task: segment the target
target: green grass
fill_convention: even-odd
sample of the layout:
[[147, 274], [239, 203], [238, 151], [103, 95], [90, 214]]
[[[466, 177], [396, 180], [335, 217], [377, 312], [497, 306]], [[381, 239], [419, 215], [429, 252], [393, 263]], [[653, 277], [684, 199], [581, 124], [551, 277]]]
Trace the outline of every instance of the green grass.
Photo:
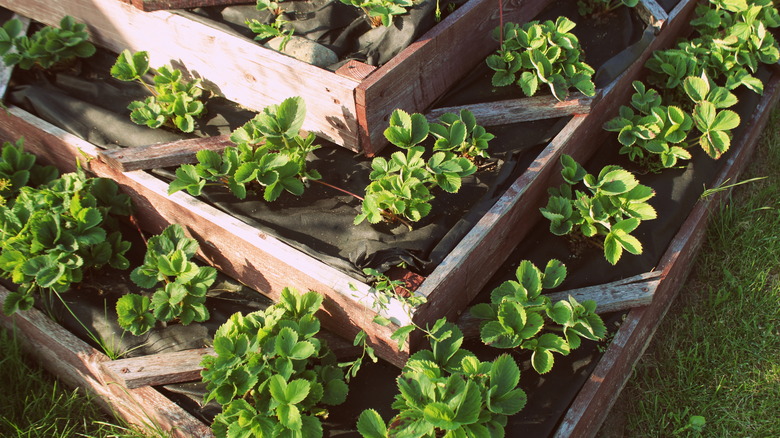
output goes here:
[[95, 437], [146, 437], [107, 415], [86, 395], [82, 392], [65, 388], [59, 381], [26, 358], [14, 333], [0, 329], [0, 400], [0, 437], [50, 438]]
[[[728, 202], [721, 207], [710, 225], [706, 242], [695, 262], [695, 267], [615, 406], [602, 436], [651, 437], [698, 436], [717, 437], [780, 437], [780, 213], [780, 109], [775, 109], [755, 155], [742, 179], [767, 177], [735, 188]], [[701, 432], [685, 427], [691, 416], [703, 416], [706, 422]]]

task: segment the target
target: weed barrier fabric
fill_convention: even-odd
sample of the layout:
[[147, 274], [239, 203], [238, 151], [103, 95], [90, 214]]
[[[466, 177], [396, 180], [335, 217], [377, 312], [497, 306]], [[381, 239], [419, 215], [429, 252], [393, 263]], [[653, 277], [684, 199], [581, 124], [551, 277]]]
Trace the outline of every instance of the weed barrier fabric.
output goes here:
[[[365, 14], [359, 9], [343, 3], [339, 0], [291, 0], [280, 4], [284, 12], [281, 17], [286, 23], [284, 28], [293, 30], [295, 35], [314, 41], [334, 51], [341, 62], [329, 67], [334, 70], [346, 61], [352, 59], [376, 66], [386, 63], [436, 24], [435, 14], [436, 0], [417, 1], [407, 14], [394, 17], [392, 25], [388, 27], [382, 26], [372, 27]], [[236, 6], [197, 8], [185, 13], [193, 19], [208, 19], [212, 25], [231, 30], [250, 39], [254, 39], [256, 35], [249, 28], [246, 22], [254, 19], [265, 24], [274, 20], [271, 11], [258, 11], [255, 5], [240, 5]], [[459, 5], [465, 1], [442, 2], [441, 8], [445, 11], [448, 4]]]

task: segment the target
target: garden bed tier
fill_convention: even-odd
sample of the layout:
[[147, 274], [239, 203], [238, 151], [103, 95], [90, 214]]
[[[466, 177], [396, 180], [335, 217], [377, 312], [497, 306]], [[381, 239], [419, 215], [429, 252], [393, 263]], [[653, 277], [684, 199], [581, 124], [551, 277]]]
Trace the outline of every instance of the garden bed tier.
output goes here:
[[[565, 413], [554, 437], [595, 437], [631, 372], [683, 284], [692, 266], [696, 254], [704, 239], [709, 218], [728, 195], [728, 191], [721, 191], [698, 201], [666, 250], [656, 270], [636, 277], [624, 284], [611, 284], [587, 289], [585, 293], [606, 289], [613, 298], [600, 298], [601, 303], [620, 309], [629, 304], [624, 300], [614, 298], [615, 294], [633, 296], [638, 290], [643, 297], [638, 304], [646, 306], [631, 310], [587, 381]], [[17, 331], [27, 351], [47, 368], [70, 385], [86, 389], [99, 396], [98, 401], [113, 413], [144, 427], [160, 427], [182, 437], [213, 437], [208, 427], [153, 388], [114, 378], [118, 374], [133, 374], [138, 363], [144, 358], [113, 362], [35, 309], [10, 317], [0, 315], [0, 326]], [[744, 117], [742, 134], [732, 140], [733, 153], [727, 158], [717, 176], [708, 186], [717, 187], [738, 179], [753, 153], [760, 134], [780, 96], [780, 74], [775, 73], [766, 86], [764, 95], [749, 117]], [[190, 351], [175, 354], [180, 365], [176, 371], [191, 378], [197, 374], [193, 367], [208, 350]], [[167, 367], [154, 376], [145, 375], [141, 384], [152, 382], [158, 384], [179, 380]], [[0, 287], [0, 299], [5, 299], [8, 291]], [[647, 302], [646, 292], [653, 292], [653, 301]], [[159, 356], [146, 358], [151, 363], [159, 360]], [[583, 300], [591, 295], [579, 295]]]
[[[377, 68], [355, 61], [350, 61], [334, 72], [310, 65], [264, 47], [251, 40], [193, 20], [175, 12], [164, 11], [144, 12], [127, 3], [114, 0], [0, 0], [0, 6], [47, 25], [57, 25], [64, 14], [86, 24], [92, 40], [98, 45], [113, 51], [148, 51], [151, 65], [172, 64], [192, 76], [202, 78], [207, 88], [249, 109], [259, 110], [293, 96], [303, 96], [308, 108], [304, 129], [352, 150], [372, 155], [387, 143], [382, 134], [395, 107], [420, 113], [498, 46], [490, 35], [499, 22], [498, 13], [494, 0], [470, 0], [381, 67]], [[504, 19], [520, 22], [529, 20], [552, 0], [504, 0]]]
[[[348, 339], [363, 329], [381, 357], [399, 366], [405, 362], [410, 350], [401, 350], [390, 337], [396, 326], [383, 327], [372, 322], [378, 312], [372, 308], [374, 292], [371, 287], [197, 199], [180, 192], [169, 197], [166, 183], [144, 171], [121, 172], [102, 161], [96, 147], [61, 130], [16, 107], [11, 107], [0, 116], [0, 130], [7, 139], [25, 137], [25, 148], [47, 163], [54, 164], [64, 170], [72, 170], [77, 160], [88, 161], [84, 166], [96, 175], [114, 179], [133, 198], [138, 218], [146, 229], [155, 233], [172, 223], [183, 224], [191, 235], [201, 242], [201, 255], [206, 261], [232, 277], [274, 299], [278, 297], [284, 287], [317, 291], [325, 296], [322, 318], [326, 327]], [[410, 315], [417, 324], [425, 325], [444, 316], [454, 318], [465, 308], [541, 216], [537, 209], [546, 201], [546, 189], [557, 181], [559, 156], [566, 153], [583, 162], [593, 153], [607, 134], [600, 126], [615, 114], [620, 103], [629, 100], [632, 81], [638, 77], [645, 61], [654, 50], [668, 47], [685, 30], [695, 2], [684, 0], [670, 14], [659, 34], [625, 72], [604, 89], [589, 114], [575, 116], [539, 155], [531, 165], [506, 191], [491, 208], [421, 284], [416, 293], [425, 297], [428, 302], [408, 314], [398, 301], [391, 300], [389, 309], [381, 313], [401, 325], [407, 325]]]

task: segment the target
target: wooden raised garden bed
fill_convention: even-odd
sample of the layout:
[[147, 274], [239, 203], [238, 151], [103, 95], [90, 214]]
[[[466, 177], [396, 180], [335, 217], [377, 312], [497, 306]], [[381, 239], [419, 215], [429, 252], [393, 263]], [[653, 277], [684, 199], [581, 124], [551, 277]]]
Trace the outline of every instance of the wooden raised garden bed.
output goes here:
[[[207, 85], [218, 94], [249, 109], [259, 110], [293, 96], [302, 96], [309, 110], [303, 129], [350, 149], [372, 155], [385, 145], [383, 134], [390, 114], [396, 107], [419, 113], [498, 46], [489, 33], [499, 24], [495, 0], [470, 0], [379, 69], [353, 60], [334, 72], [307, 64], [261, 46], [253, 41], [195, 21], [183, 15], [167, 11], [144, 12], [128, 4], [115, 0], [65, 0], [54, 2], [43, 0], [1, 0], [1, 6], [47, 25], [56, 25], [64, 14], [86, 24], [95, 44], [118, 53], [125, 49], [149, 52], [151, 65], [173, 63], [193, 76], [204, 78]], [[505, 1], [504, 11], [507, 19], [524, 22], [536, 15], [550, 0]]]
[[[144, 171], [122, 171], [111, 165], [94, 145], [67, 133], [14, 106], [0, 114], [0, 131], [7, 138], [25, 137], [25, 149], [65, 171], [74, 169], [76, 160], [88, 159], [85, 165], [94, 175], [112, 178], [133, 198], [137, 216], [148, 230], [156, 232], [173, 223], [183, 224], [191, 235], [201, 242], [202, 257], [213, 266], [273, 299], [277, 298], [284, 287], [316, 291], [326, 296], [321, 317], [326, 327], [350, 340], [361, 329], [368, 333], [370, 341], [380, 356], [400, 367], [410, 351], [399, 351], [396, 342], [389, 338], [396, 327], [382, 327], [372, 322], [378, 312], [372, 308], [374, 292], [371, 287], [199, 200], [183, 193], [167, 195], [167, 183]], [[631, 92], [630, 84], [636, 78], [652, 51], [670, 46], [686, 27], [695, 2], [683, 0], [668, 16], [664, 14], [658, 34], [637, 59], [616, 79], [602, 90], [588, 114], [575, 115], [493, 206], [420, 285], [416, 292], [427, 298], [427, 303], [413, 310], [412, 319], [421, 326], [445, 316], [452, 318], [462, 312], [495, 271], [540, 218], [538, 208], [543, 204], [547, 189], [558, 173], [557, 163], [561, 154], [568, 154], [580, 161], [586, 160], [596, 149], [606, 134], [601, 128], [602, 124], [615, 113], [620, 102], [626, 102]], [[385, 315], [405, 326], [408, 319], [399, 302], [392, 302]], [[36, 3], [11, 4], [40, 16], [41, 10], [29, 6]], [[118, 2], [106, 2], [107, 7], [115, 8]], [[181, 17], [165, 15], [176, 23]], [[236, 70], [229, 77], [242, 76]]]
[[[598, 300], [601, 311], [608, 312], [634, 307], [627, 316], [587, 381], [561, 419], [554, 437], [591, 437], [595, 436], [641, 355], [686, 279], [695, 256], [704, 239], [709, 218], [729, 193], [721, 192], [698, 201], [667, 249], [655, 271], [612, 284], [586, 288], [578, 292], [578, 298], [592, 298]], [[52, 321], [40, 311], [31, 310], [11, 317], [0, 316], [0, 325], [11, 330], [17, 330], [29, 352], [51, 371], [71, 385], [87, 389], [99, 396], [99, 401], [112, 412], [135, 424], [143, 426], [158, 426], [180, 437], [212, 437], [208, 427], [150, 385], [158, 385], [196, 378], [200, 359], [207, 349], [113, 361]], [[709, 186], [714, 187], [736, 180], [749, 161], [757, 143], [759, 136], [780, 96], [780, 73], [775, 72], [765, 90], [765, 94], [750, 116], [743, 119], [744, 129], [741, 136], [734, 138], [733, 152]], [[0, 287], [0, 300], [7, 296], [8, 291]]]

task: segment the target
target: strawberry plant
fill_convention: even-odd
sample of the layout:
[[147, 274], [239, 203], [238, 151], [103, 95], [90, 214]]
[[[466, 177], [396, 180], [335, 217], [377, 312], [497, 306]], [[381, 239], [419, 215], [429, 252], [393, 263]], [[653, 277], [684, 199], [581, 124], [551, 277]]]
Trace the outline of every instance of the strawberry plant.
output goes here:
[[51, 181], [57, 178], [59, 173], [55, 167], [51, 166], [43, 166], [36, 164], [36, 157], [32, 154], [24, 152], [23, 147], [25, 139], [21, 138], [15, 143], [3, 142], [0, 158], [0, 180], [4, 181], [2, 187], [0, 187], [0, 199], [7, 200], [15, 198], [22, 187], [27, 186], [36, 187], [40, 185]]
[[621, 106], [619, 116], [605, 123], [604, 130], [618, 132], [618, 139], [622, 146], [619, 153], [628, 155], [631, 161], [637, 162], [652, 171], [673, 167], [677, 165], [678, 160], [687, 160], [691, 158], [686, 139], [694, 124], [691, 116], [677, 106], [661, 106], [661, 96], [654, 89], [647, 89], [641, 81], [634, 81], [633, 86], [636, 91], [631, 100], [631, 107]]
[[371, 22], [372, 26], [377, 27], [381, 25], [388, 27], [392, 25], [393, 19], [396, 16], [405, 14], [415, 3], [413, 0], [341, 0], [342, 3], [362, 9]]
[[77, 58], [88, 58], [96, 52], [96, 48], [88, 40], [89, 36], [85, 24], [76, 22], [73, 17], [65, 16], [60, 20], [60, 27], [46, 26], [29, 37], [23, 33], [23, 25], [18, 19], [12, 19], [6, 22], [0, 29], [0, 53], [3, 57], [4, 63], [8, 66], [18, 65], [22, 69], [28, 70], [36, 66], [45, 69], [50, 69], [68, 66]]
[[260, 11], [266, 11], [270, 12], [274, 19], [269, 22], [261, 22], [255, 19], [245, 22], [256, 35], [255, 40], [263, 41], [277, 37], [285, 37], [285, 43], [294, 33], [294, 29], [284, 29], [284, 25], [287, 24], [282, 15], [284, 11], [279, 5], [283, 0], [277, 1], [261, 0], [257, 0], [256, 5], [256, 9]]
[[392, 407], [399, 411], [387, 424], [375, 410], [365, 410], [359, 417], [357, 426], [360, 434], [367, 438], [464, 436], [503, 436], [508, 416], [516, 414], [524, 408], [527, 398], [525, 392], [519, 388], [520, 369], [512, 357], [505, 354], [492, 361], [481, 361], [471, 352], [462, 348], [463, 335], [455, 325], [440, 319], [426, 333], [430, 341], [431, 349], [418, 351], [409, 358], [397, 380], [399, 392]]
[[735, 129], [740, 123], [739, 115], [735, 112], [730, 110], [717, 111], [718, 109], [727, 108], [738, 102], [736, 96], [723, 87], [714, 86], [705, 74], [701, 77], [687, 77], [682, 85], [686, 94], [695, 104], [692, 114], [695, 127], [701, 134], [696, 141], [709, 156], [716, 159], [729, 149], [731, 141], [731, 130]]
[[174, 127], [186, 133], [193, 132], [195, 128], [195, 118], [203, 114], [205, 107], [201, 100], [202, 92], [200, 85], [201, 79], [185, 80], [180, 70], [165, 66], [160, 67], [152, 79], [153, 86], [147, 83], [143, 78], [149, 71], [148, 53], [144, 51], [133, 53], [126, 49], [118, 57], [111, 69], [111, 75], [115, 78], [122, 81], [136, 81], [143, 85], [152, 95], [143, 101], [134, 101], [127, 107], [131, 111], [130, 118], [134, 123], [156, 129], [165, 126]]
[[264, 310], [245, 315], [235, 314], [216, 331], [213, 344], [216, 356], [206, 356], [202, 362], [202, 377], [209, 391], [203, 403], [215, 399], [224, 409], [214, 420], [212, 428], [216, 437], [294, 436], [321, 437], [323, 433], [320, 417], [327, 416], [327, 406], [337, 406], [345, 401], [348, 390], [344, 376], [327, 344], [316, 337], [321, 325], [315, 315], [322, 302], [322, 296], [314, 292], [300, 294], [285, 287], [278, 303]]
[[124, 256], [131, 244], [123, 240], [115, 217], [130, 215], [130, 197], [118, 192], [118, 186], [112, 180], [101, 178], [87, 178], [80, 169], [78, 173], [68, 173], [35, 188], [28, 186], [19, 188], [18, 195], [0, 208], [0, 275], [20, 285], [17, 291], [11, 293], [5, 302], [3, 310], [7, 314], [28, 309], [34, 304], [34, 293], [41, 291], [50, 291], [56, 294], [67, 291], [72, 284], [82, 281], [86, 270], [100, 268], [106, 265], [119, 269], [127, 269], [130, 263]]
[[143, 264], [132, 271], [130, 278], [138, 286], [147, 289], [155, 288], [151, 300], [146, 296], [135, 294], [128, 294], [121, 297], [116, 304], [116, 309], [120, 326], [135, 335], [141, 335], [152, 329], [156, 321], [167, 322], [176, 319], [184, 325], [194, 322], [202, 322], [209, 319], [209, 313], [205, 305], [207, 290], [216, 279], [217, 271], [212, 266], [202, 267], [191, 261], [198, 249], [198, 242], [186, 236], [181, 226], [177, 224], [169, 225], [161, 234], [149, 238]]
[[[472, 157], [486, 157], [487, 142], [494, 137], [476, 124], [470, 111], [463, 111], [458, 115], [448, 113], [441, 117], [443, 124], [429, 124], [422, 114], [409, 114], [401, 110], [395, 110], [390, 117], [390, 125], [384, 132], [386, 139], [396, 146], [406, 150], [394, 152], [389, 159], [378, 157], [372, 161], [371, 182], [367, 188], [362, 204], [362, 212], [355, 219], [355, 225], [365, 220], [371, 223], [378, 223], [384, 218], [418, 221], [429, 214], [431, 210], [432, 190], [437, 187], [449, 193], [458, 193], [463, 178], [476, 172], [476, 165], [463, 154]], [[426, 161], [424, 157], [426, 150], [420, 144], [428, 138], [430, 133], [435, 137], [434, 152]]]
[[[491, 292], [491, 303], [480, 303], [471, 308], [471, 313], [478, 318], [485, 319], [480, 328], [482, 341], [486, 344], [498, 348], [517, 349], [525, 349], [533, 351], [531, 362], [534, 369], [541, 374], [549, 372], [554, 366], [554, 353], [566, 355], [581, 345], [581, 339], [600, 340], [606, 335], [606, 328], [602, 320], [595, 312], [596, 303], [590, 300], [580, 304], [573, 297], [553, 303], [549, 298], [541, 294], [543, 289], [551, 289], [560, 285], [566, 276], [566, 267], [557, 260], [550, 260], [543, 272], [528, 261], [522, 261], [516, 271], [516, 281], [510, 280], [505, 282]], [[563, 337], [551, 331], [556, 330], [562, 332]], [[550, 323], [555, 324], [554, 328], [548, 328]]]
[[[612, 165], [604, 167], [597, 176], [588, 174], [583, 167], [568, 155], [562, 155], [561, 160], [564, 183], [558, 188], [551, 188], [547, 206], [540, 209], [544, 217], [551, 221], [550, 230], [553, 234], [561, 236], [570, 234], [581, 235], [588, 238], [603, 236], [603, 249], [606, 260], [613, 265], [617, 263], [625, 250], [633, 254], [642, 254], [642, 243], [630, 233], [636, 229], [642, 220], [654, 219], [657, 215], [655, 209], [646, 202], [656, 194], [651, 188], [640, 184], [633, 174], [617, 166]], [[587, 191], [575, 189], [581, 186]]]
[[247, 123], [233, 132], [230, 138], [236, 146], [226, 148], [221, 155], [215, 151], [203, 150], [197, 153], [198, 165], [181, 165], [176, 171], [176, 177], [169, 185], [169, 195], [184, 189], [193, 196], [199, 196], [206, 184], [227, 187], [238, 199], [246, 199], [248, 185], [256, 184], [263, 188], [265, 200], [269, 202], [276, 200], [285, 191], [297, 196], [302, 195], [307, 181], [321, 179], [319, 172], [307, 169], [307, 155], [320, 147], [313, 142], [316, 138], [311, 132], [305, 139], [299, 133], [305, 117], [305, 102], [299, 97], [285, 99], [281, 104], [269, 106]]
[[569, 32], [577, 25], [566, 17], [560, 17], [554, 22], [550, 20], [544, 22], [534, 21], [522, 25], [515, 23], [506, 23], [503, 30], [503, 41], [497, 53], [489, 56], [486, 61], [488, 66], [495, 72], [492, 78], [492, 85], [500, 87], [517, 84], [526, 96], [534, 96], [541, 87], [548, 87], [555, 98], [561, 101], [567, 98], [570, 88], [575, 88], [587, 96], [595, 96], [595, 86], [591, 78], [596, 71], [584, 62], [581, 46], [576, 36]]

